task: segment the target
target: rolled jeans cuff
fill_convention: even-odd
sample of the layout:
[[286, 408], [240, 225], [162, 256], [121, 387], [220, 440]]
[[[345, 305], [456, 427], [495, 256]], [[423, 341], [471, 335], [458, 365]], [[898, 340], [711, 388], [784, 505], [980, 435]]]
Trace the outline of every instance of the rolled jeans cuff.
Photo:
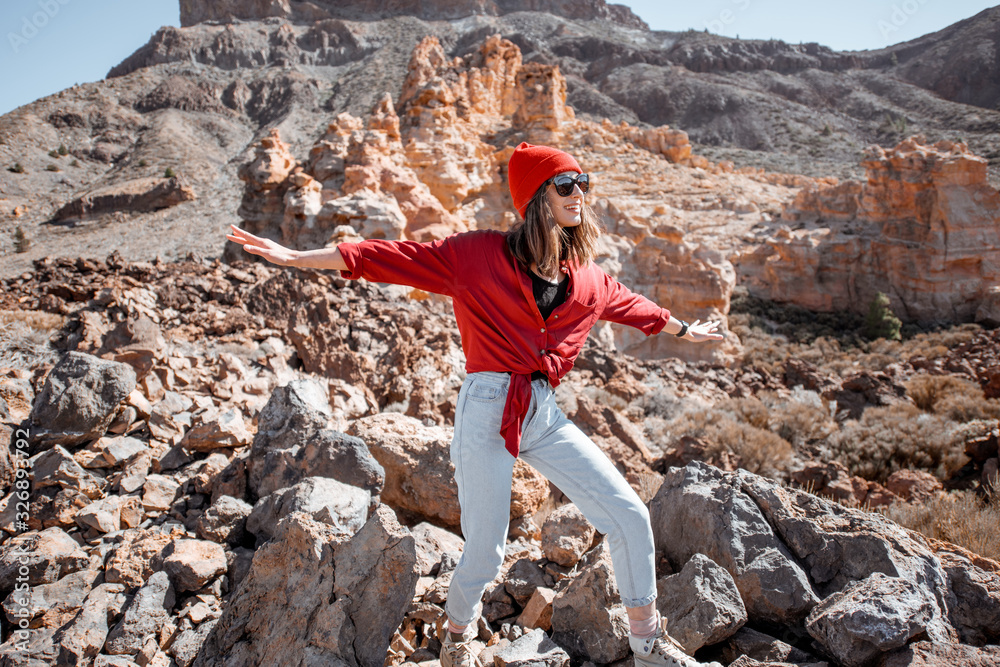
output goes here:
[[636, 599], [622, 598], [622, 604], [626, 607], [634, 608], [635, 607], [642, 607], [651, 604], [657, 599], [657, 596], [654, 592], [654, 594], [641, 598]]

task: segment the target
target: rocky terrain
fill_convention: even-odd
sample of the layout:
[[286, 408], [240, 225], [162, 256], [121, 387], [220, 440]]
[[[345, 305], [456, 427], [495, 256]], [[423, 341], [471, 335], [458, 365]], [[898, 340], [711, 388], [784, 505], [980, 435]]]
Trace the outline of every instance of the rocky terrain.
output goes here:
[[[463, 545], [448, 449], [464, 359], [449, 300], [408, 288], [347, 281], [334, 272], [277, 269], [223, 243], [228, 223], [303, 250], [363, 238], [433, 239], [469, 229], [506, 229], [514, 220], [503, 169], [519, 141], [562, 145], [594, 174], [593, 206], [606, 225], [598, 262], [613, 275], [687, 319], [723, 319], [726, 341], [700, 347], [603, 323], [556, 394], [562, 409], [594, 439], [648, 504], [656, 536], [659, 609], [687, 651], [735, 667], [996, 665], [1000, 660], [1000, 545], [996, 537], [1000, 426], [1000, 339], [996, 276], [997, 214], [994, 10], [906, 44], [875, 52], [836, 53], [822, 47], [651, 31], [627, 9], [595, 0], [544, 7], [527, 0], [342, 4], [325, 1], [184, 2], [181, 29], [165, 28], [99, 83], [69, 89], [0, 117], [0, 157], [13, 170], [0, 171], [4, 236], [20, 225], [33, 245], [24, 252], [0, 249], [0, 665], [437, 665], [446, 590]], [[628, 665], [626, 622], [604, 540], [562, 493], [526, 465], [517, 464], [504, 571], [489, 587], [478, 632], [480, 658], [486, 665]], [[864, 333], [861, 320], [880, 291], [908, 328], [901, 342]]]
[[[114, 255], [99, 261], [48, 260], [3, 285], [2, 313], [16, 325], [7, 329], [0, 393], [0, 484], [0, 584], [5, 614], [0, 659], [10, 665], [415, 664], [436, 660], [449, 575], [462, 548], [457, 499], [448, 453], [455, 402], [463, 373], [458, 336], [447, 302], [412, 299], [408, 289], [351, 282], [323, 273], [190, 257], [184, 262], [127, 262]], [[732, 665], [991, 665], [1000, 655], [1000, 562], [902, 528], [868, 508], [929, 503], [950, 488], [989, 489], [997, 477], [997, 415], [955, 423], [932, 411], [921, 423], [951, 438], [940, 460], [867, 472], [836, 449], [877, 410], [914, 410], [917, 381], [963, 377], [988, 396], [1000, 396], [996, 335], [981, 331], [944, 355], [840, 375], [791, 359], [779, 371], [638, 359], [615, 352], [611, 340], [594, 340], [556, 393], [564, 410], [601, 446], [649, 505], [657, 539], [660, 609], [687, 650]], [[505, 570], [488, 592], [478, 634], [485, 664], [627, 664], [626, 626], [605, 543], [568, 500], [533, 470], [520, 464], [516, 470]], [[48, 315], [43, 342], [25, 327], [30, 313]]]
[[[994, 88], [996, 8], [910, 43], [870, 52], [839, 54], [819, 45], [729, 39], [706, 34], [650, 31], [625, 9], [598, 1], [540, 6], [519, 2], [405, 3], [389, 11], [366, 4], [321, 2], [183, 3], [181, 28], [165, 27], [99, 82], [83, 84], [21, 107], [0, 119], [0, 208], [3, 212], [0, 272], [14, 276], [45, 255], [104, 257], [117, 248], [127, 259], [181, 258], [193, 250], [210, 257], [222, 253], [227, 224], [239, 222], [239, 168], [250, 159], [253, 145], [276, 128], [300, 161], [341, 111], [364, 118], [385, 94], [398, 104], [413, 49], [427, 36], [437, 36], [448, 59], [473, 57], [487, 38], [497, 33], [517, 46], [524, 62], [558, 67], [566, 82], [566, 101], [579, 118], [647, 128], [666, 124], [689, 134], [695, 153], [716, 162], [819, 177], [858, 178], [863, 150], [873, 142], [887, 148], [920, 131], [930, 141], [960, 141], [991, 162], [990, 183], [997, 186], [997, 117]], [[162, 176], [170, 167], [182, 181], [136, 207], [129, 196], [143, 180]], [[26, 254], [12, 254], [10, 239], [19, 224], [34, 244]], [[602, 180], [629, 181], [631, 175], [614, 162], [602, 167]], [[97, 192], [118, 203], [99, 211], [82, 204]], [[59, 210], [91, 210], [87, 219], [67, 220]], [[671, 187], [670, 179], [654, 170], [648, 183]], [[722, 194], [739, 199], [739, 188]]]

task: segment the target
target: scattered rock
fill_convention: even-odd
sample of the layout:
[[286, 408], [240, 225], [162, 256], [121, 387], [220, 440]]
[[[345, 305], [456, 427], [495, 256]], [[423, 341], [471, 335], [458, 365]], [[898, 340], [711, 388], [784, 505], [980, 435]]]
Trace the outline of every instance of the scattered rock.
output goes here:
[[540, 587], [535, 590], [518, 619], [517, 624], [529, 629], [538, 628], [547, 632], [552, 629], [552, 622], [553, 604], [556, 594], [552, 589]]
[[32, 442], [42, 450], [56, 445], [73, 446], [103, 436], [122, 403], [136, 387], [136, 375], [132, 367], [121, 363], [103, 360], [88, 354], [71, 351], [64, 354], [48, 374], [42, 390], [34, 402], [30, 417]]
[[661, 614], [668, 619], [670, 635], [680, 643], [688, 653], [692, 654], [704, 646], [719, 643], [730, 637], [747, 622], [747, 613], [735, 583], [729, 573], [703, 554], [695, 554], [685, 565], [680, 573], [660, 579], [657, 583], [657, 606]]
[[160, 556], [163, 570], [170, 576], [170, 580], [178, 591], [195, 591], [200, 589], [217, 576], [227, 571], [227, 562], [223, 546], [210, 541], [190, 539], [180, 539], [171, 542], [163, 550]]
[[244, 501], [230, 496], [220, 496], [211, 506], [197, 521], [196, 528], [198, 535], [204, 539], [219, 543], [228, 543], [234, 545], [242, 543], [246, 533], [246, 522], [252, 511], [253, 507]]
[[109, 634], [108, 629], [109, 619], [116, 617], [124, 605], [126, 600], [122, 584], [102, 583], [90, 591], [77, 615], [68, 623], [58, 629], [53, 637], [53, 642], [59, 645], [58, 664], [87, 664], [100, 652]]
[[167, 532], [156, 529], [133, 528], [122, 531], [120, 544], [112, 551], [105, 564], [105, 576], [108, 582], [123, 583], [130, 591], [140, 586], [154, 573], [153, 561], [179, 533]]
[[549, 638], [543, 629], [535, 629], [519, 638], [509, 645], [501, 649], [494, 654], [494, 664], [498, 667], [568, 667], [570, 663], [570, 656]]
[[98, 582], [101, 572], [96, 568], [87, 568], [66, 575], [53, 583], [32, 586], [29, 591], [14, 590], [3, 603], [4, 612], [8, 621], [13, 624], [19, 623], [22, 618], [27, 620], [32, 628], [45, 627], [54, 629], [60, 627], [70, 620], [79, 610], [90, 591]]
[[246, 427], [242, 414], [234, 407], [211, 419], [204, 421], [188, 430], [184, 435], [179, 444], [189, 450], [205, 452], [220, 448], [230, 448], [248, 445], [252, 442], [252, 437]]
[[181, 485], [173, 479], [159, 474], [148, 474], [144, 480], [143, 487], [142, 505], [147, 512], [169, 510], [175, 500]]
[[64, 576], [87, 567], [90, 559], [73, 538], [60, 528], [50, 527], [39, 532], [33, 531], [16, 535], [0, 545], [0, 591], [13, 591], [16, 583], [26, 583], [31, 586], [54, 583]]
[[171, 611], [175, 601], [175, 593], [166, 572], [159, 571], [152, 574], [142, 587], [138, 590], [125, 609], [123, 617], [108, 634], [106, 649], [111, 655], [134, 654], [140, 650], [149, 635], [156, 635], [161, 626], [171, 621]]
[[542, 527], [542, 550], [546, 558], [564, 566], [571, 567], [575, 565], [592, 545], [596, 530], [575, 504], [570, 503], [558, 508], [549, 515]]
[[886, 481], [885, 485], [888, 490], [908, 502], [919, 502], [929, 500], [939, 491], [943, 489], [941, 481], [935, 476], [927, 472], [914, 470], [899, 470], [892, 473]]

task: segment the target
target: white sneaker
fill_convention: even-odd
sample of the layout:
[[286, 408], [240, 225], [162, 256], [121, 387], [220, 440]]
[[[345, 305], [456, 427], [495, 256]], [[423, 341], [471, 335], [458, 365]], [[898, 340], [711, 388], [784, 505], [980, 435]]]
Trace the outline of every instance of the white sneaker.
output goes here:
[[481, 661], [474, 655], [472, 645], [470, 641], [464, 640], [457, 642], [452, 641], [450, 633], [446, 633], [445, 639], [443, 643], [440, 658], [441, 667], [483, 667]]
[[666, 633], [667, 620], [661, 617], [659, 629], [653, 637], [644, 640], [630, 635], [630, 645], [634, 654], [634, 660], [636, 667], [723, 667], [719, 662], [702, 663], [687, 655], [679, 643]]

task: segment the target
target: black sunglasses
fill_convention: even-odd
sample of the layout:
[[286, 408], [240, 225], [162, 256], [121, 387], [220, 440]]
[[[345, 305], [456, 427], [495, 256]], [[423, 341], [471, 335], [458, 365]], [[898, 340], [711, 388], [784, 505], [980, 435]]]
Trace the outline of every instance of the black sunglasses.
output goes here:
[[573, 192], [575, 185], [579, 187], [582, 193], [585, 194], [589, 191], [589, 175], [586, 173], [581, 173], [575, 177], [567, 175], [559, 175], [553, 178], [552, 182], [558, 195], [564, 197], [570, 196]]

